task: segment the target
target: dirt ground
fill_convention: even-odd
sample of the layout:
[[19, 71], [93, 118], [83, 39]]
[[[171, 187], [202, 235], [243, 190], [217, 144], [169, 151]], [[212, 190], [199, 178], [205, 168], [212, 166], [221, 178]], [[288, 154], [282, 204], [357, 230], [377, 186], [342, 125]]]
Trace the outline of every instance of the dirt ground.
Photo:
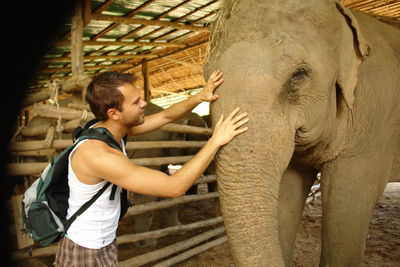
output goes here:
[[[362, 266], [383, 266], [387, 267], [392, 266], [400, 266], [400, 183], [389, 183], [375, 207], [374, 215], [370, 224]], [[296, 241], [293, 262], [292, 266], [301, 267], [306, 267], [318, 266], [320, 250], [320, 236], [322, 209], [321, 208], [321, 200], [319, 197], [312, 205], [308, 205], [304, 211], [304, 214]], [[233, 262], [227, 242], [190, 259], [176, 266], [183, 267], [233, 266]]]
[[[376, 205], [374, 215], [371, 222], [364, 256], [362, 266], [400, 266], [400, 183], [392, 183], [387, 185], [384, 193]], [[314, 203], [306, 207], [298, 236], [296, 240], [293, 263], [292, 266], [318, 266], [320, 249], [321, 209], [321, 199], [316, 199]], [[234, 266], [228, 243], [225, 243], [175, 265], [177, 267], [187, 267]], [[201, 220], [212, 218], [215, 216], [215, 200], [204, 200], [206, 201], [196, 202], [179, 206], [179, 219], [184, 224], [195, 222]], [[132, 244], [119, 245], [119, 260], [124, 260], [153, 250], [162, 248], [176, 242], [184, 240], [212, 228], [212, 227], [189, 231], [184, 234], [169, 236], [159, 239], [156, 248], [151, 249], [137, 248]], [[132, 226], [134, 222], [133, 217], [129, 217], [122, 220], [119, 227], [118, 235], [132, 233]], [[26, 261], [20, 266], [25, 266], [29, 262], [29, 267], [38, 266], [50, 266], [55, 257], [51, 256], [33, 261]], [[154, 222], [152, 229], [158, 229], [162, 228], [163, 220], [160, 213], [156, 211]], [[162, 261], [155, 261], [145, 265], [145, 267], [152, 266], [156, 263]]]

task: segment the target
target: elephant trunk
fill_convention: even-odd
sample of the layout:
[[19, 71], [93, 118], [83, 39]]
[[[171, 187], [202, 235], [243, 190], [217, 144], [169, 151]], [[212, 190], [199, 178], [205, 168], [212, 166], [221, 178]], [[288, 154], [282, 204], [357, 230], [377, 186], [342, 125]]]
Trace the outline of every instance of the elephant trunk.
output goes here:
[[[294, 133], [289, 128], [291, 124], [287, 122], [282, 113], [276, 112], [271, 112], [264, 114], [249, 114], [251, 121], [249, 125], [249, 131], [238, 137], [221, 149], [217, 157], [217, 176], [220, 195], [221, 208], [234, 260], [237, 266], [284, 266], [279, 240], [278, 223], [278, 197], [281, 178], [290, 161], [294, 148]], [[218, 119], [218, 110], [216, 115]]]

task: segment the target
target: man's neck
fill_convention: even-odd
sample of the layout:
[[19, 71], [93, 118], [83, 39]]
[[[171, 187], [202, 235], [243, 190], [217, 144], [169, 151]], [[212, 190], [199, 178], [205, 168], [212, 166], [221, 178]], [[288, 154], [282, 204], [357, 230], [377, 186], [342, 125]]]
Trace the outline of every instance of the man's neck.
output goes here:
[[95, 128], [101, 128], [99, 127], [105, 128], [109, 131], [111, 132], [111, 133], [118, 142], [120, 143], [123, 137], [127, 134], [128, 130], [124, 127], [111, 121], [101, 121], [95, 125]]

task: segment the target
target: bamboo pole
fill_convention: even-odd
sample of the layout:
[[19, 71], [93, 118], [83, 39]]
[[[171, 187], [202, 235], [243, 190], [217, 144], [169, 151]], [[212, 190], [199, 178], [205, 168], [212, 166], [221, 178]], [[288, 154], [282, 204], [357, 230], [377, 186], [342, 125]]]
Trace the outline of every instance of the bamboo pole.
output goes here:
[[[15, 176], [22, 175], [35, 175], [40, 174], [42, 170], [46, 167], [49, 162], [38, 162], [40, 163], [34, 162], [36, 163], [10, 163], [6, 165], [9, 175]], [[188, 161], [194, 157], [192, 156], [177, 156], [175, 157], [164, 157], [146, 158], [130, 159], [134, 164], [142, 166], [159, 166], [169, 164], [177, 164], [184, 163]]]
[[197, 184], [202, 184], [206, 183], [215, 182], [216, 180], [216, 175], [214, 174], [210, 174], [212, 175], [207, 175], [200, 178], [194, 183]]
[[128, 209], [126, 216], [131, 216], [151, 211], [171, 207], [180, 204], [208, 199], [216, 198], [220, 197], [218, 192], [211, 192], [213, 193], [209, 193], [197, 195], [187, 195], [176, 198], [167, 199], [159, 201], [145, 203], [147, 204], [136, 205]]
[[193, 223], [185, 225], [181, 225], [168, 227], [163, 229], [157, 230], [142, 233], [122, 235], [117, 238], [117, 242], [120, 246], [120, 244], [131, 243], [152, 238], [160, 238], [172, 234], [179, 232], [183, 232], [195, 229], [212, 226], [223, 222], [223, 218], [220, 216], [215, 218], [214, 218]]
[[[33, 107], [33, 112], [36, 116], [48, 118], [58, 119], [58, 112], [60, 112], [62, 119], [67, 120], [79, 119], [85, 116], [85, 112], [81, 110], [77, 110], [65, 107], [59, 107], [42, 104], [35, 104]], [[93, 113], [88, 111], [86, 115], [88, 119], [93, 119], [94, 117]]]
[[54, 126], [50, 126], [48, 130], [47, 134], [44, 141], [44, 148], [46, 148], [46, 149], [51, 147], [55, 137], [56, 131], [56, 127]]
[[195, 32], [209, 32], [210, 28], [208, 27], [187, 25], [180, 23], [166, 21], [154, 20], [141, 19], [124, 17], [118, 16], [103, 15], [97, 14], [93, 14], [92, 16], [92, 20], [108, 21], [110, 22], [127, 24], [142, 25], [150, 25], [157, 26], [168, 27], [181, 30], [187, 30]]
[[[125, 54], [121, 55], [108, 55], [88, 56], [84, 56], [84, 61], [89, 60], [103, 59], [105, 60], [109, 59], [110, 60], [116, 59], [114, 60], [123, 59], [149, 59], [157, 57], [157, 55], [149, 54], [137, 54], [139, 55], [133, 54]], [[70, 62], [71, 62], [71, 57], [67, 56], [62, 56], [64, 57], [48, 57], [43, 59], [43, 62], [48, 63]]]
[[148, 65], [147, 61], [143, 61], [142, 66], [142, 72], [144, 87], [143, 85], [144, 93], [144, 99], [146, 102], [150, 102], [151, 98], [151, 95], [149, 81], [149, 76]]
[[[112, 69], [116, 69], [127, 68], [132, 66], [132, 63], [127, 63], [129, 64], [104, 64], [92, 66], [87, 66], [84, 68], [88, 71], [93, 70]], [[69, 72], [71, 71], [70, 67], [66, 67], [62, 68], [50, 68], [40, 69], [39, 68], [38, 73], [46, 73], [65, 72]], [[62, 78], [66, 78], [64, 77], [59, 77]]]
[[68, 106], [68, 108], [76, 109], [81, 110], [85, 110], [90, 111], [90, 109], [89, 105], [85, 105], [72, 103], [69, 103]]
[[[69, 78], [61, 83], [61, 89], [63, 92], [68, 93], [80, 92], [90, 84], [91, 78], [86, 75], [82, 73], [78, 74], [72, 74], [72, 77]], [[50, 68], [51, 72], [55, 70]], [[73, 62], [71, 65], [74, 66]]]
[[71, 40], [67, 41], [71, 47], [71, 63], [72, 77], [84, 74], [83, 53], [83, 1], [77, 1], [72, 19], [71, 26]]
[[228, 241], [228, 239], [226, 235], [222, 236], [224, 237], [219, 238], [196, 247], [174, 257], [170, 258], [167, 260], [159, 263], [153, 266], [154, 267], [167, 267], [172, 266], [185, 260], [203, 252], [209, 249], [222, 244]]
[[46, 100], [50, 98], [51, 94], [50, 90], [47, 88], [43, 88], [43, 89], [35, 93], [33, 93], [25, 95], [23, 99], [21, 104], [22, 108], [28, 107], [29, 106], [35, 103]]
[[[160, 47], [180, 48], [184, 48], [186, 44], [178, 43], [156, 42], [146, 42], [124, 41], [84, 41], [83, 44], [85, 46], [135, 46], [139, 46]], [[70, 46], [70, 42], [69, 41], [61, 40], [63, 41], [59, 41], [55, 42], [55, 45], [60, 46]]]
[[170, 164], [180, 164], [184, 163], [188, 161], [194, 157], [193, 155], [188, 155], [190, 156], [184, 156], [164, 157], [142, 158], [135, 159], [131, 159], [131, 163], [132, 162], [137, 165], [144, 166], [160, 166]]
[[[60, 107], [58, 108], [53, 106], [42, 104], [35, 104], [33, 108], [33, 112], [36, 116], [48, 118], [53, 118], [58, 119], [58, 112], [61, 112], [61, 117], [65, 120], [70, 120], [82, 118], [85, 114], [84, 111], [80, 111], [64, 107]], [[212, 129], [208, 128], [185, 125], [171, 123], [159, 128], [162, 130], [166, 131], [187, 133], [208, 135], [212, 135]], [[89, 120], [94, 118], [93, 112], [87, 112], [86, 117]]]
[[173, 132], [188, 133], [194, 134], [209, 135], [209, 136], [212, 135], [213, 131], [213, 130], [209, 128], [192, 126], [187, 125], [183, 125], [171, 123], [168, 124], [160, 128], [161, 130]]
[[[33, 141], [26, 141], [11, 143], [9, 147], [9, 150], [13, 152], [22, 151], [30, 151], [39, 150], [44, 148], [45, 144], [44, 140], [37, 140]], [[71, 139], [67, 140], [61, 140], [57, 139], [53, 141], [52, 148], [57, 149], [62, 149], [66, 148], [73, 143]]]
[[11, 152], [11, 155], [15, 156], [19, 156], [36, 157], [52, 157], [56, 155], [57, 154], [55, 149], [38, 149], [40, 150], [24, 151]]
[[[151, 231], [142, 233], [122, 235], [117, 237], [117, 245], [123, 244], [130, 243], [151, 238], [158, 238], [162, 237], [179, 232], [184, 231], [192, 230], [211, 226], [216, 225], [223, 222], [223, 218], [221, 216], [214, 218], [193, 223], [185, 225], [174, 226], [158, 230]], [[31, 252], [31, 256], [27, 253], [21, 250], [13, 253], [13, 258], [18, 259], [25, 259], [29, 258], [50, 256], [56, 254], [58, 242], [53, 245], [48, 247], [46, 247], [33, 249]]]
[[118, 266], [122, 267], [127, 266], [140, 266], [157, 260], [168, 256], [180, 251], [184, 250], [200, 243], [220, 234], [224, 233], [225, 229], [223, 226], [210, 230], [187, 240], [183, 241], [177, 243], [155, 251], [149, 252], [133, 258], [123, 261], [119, 262]]
[[[146, 149], [163, 148], [199, 148], [203, 147], [206, 143], [206, 141], [129, 141], [126, 146], [126, 150]], [[42, 140], [38, 141], [25, 141], [10, 143], [9, 150], [14, 152], [21, 151], [33, 151], [43, 149], [46, 143]], [[71, 145], [72, 145], [72, 139], [55, 139], [51, 148], [57, 149], [64, 149]]]

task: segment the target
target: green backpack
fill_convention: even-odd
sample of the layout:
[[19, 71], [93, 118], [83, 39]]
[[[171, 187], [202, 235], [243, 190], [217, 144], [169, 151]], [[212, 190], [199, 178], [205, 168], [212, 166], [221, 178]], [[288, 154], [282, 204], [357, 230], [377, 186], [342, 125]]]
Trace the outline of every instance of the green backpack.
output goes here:
[[[95, 139], [100, 140], [106, 143], [110, 146], [121, 151], [123, 151], [119, 144], [112, 135], [106, 128], [88, 128], [98, 120], [91, 120], [86, 124], [84, 128], [79, 127], [73, 132], [74, 143], [59, 154], [50, 162], [42, 172], [39, 178], [25, 191], [22, 202], [22, 216], [26, 229], [24, 229], [40, 246], [47, 246], [58, 241], [67, 231], [73, 221], [95, 202], [98, 197], [112, 184], [108, 181], [98, 192], [67, 220], [66, 219], [68, 207], [69, 190], [68, 181], [68, 167], [69, 155], [78, 142], [87, 139]], [[130, 205], [127, 195], [127, 190], [123, 189], [121, 193], [121, 214], [119, 220], [123, 217]], [[113, 185], [109, 199], [114, 201], [117, 186]], [[126, 136], [123, 141], [126, 143]]]

